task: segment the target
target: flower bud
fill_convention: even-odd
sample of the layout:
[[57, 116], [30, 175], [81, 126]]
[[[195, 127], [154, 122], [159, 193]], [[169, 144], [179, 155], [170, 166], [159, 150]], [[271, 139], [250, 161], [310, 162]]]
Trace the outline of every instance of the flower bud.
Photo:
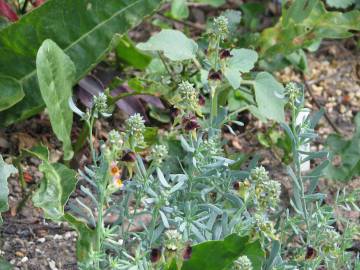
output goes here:
[[234, 263], [234, 266], [236, 270], [251, 270], [253, 269], [252, 264], [248, 257], [245, 254], [244, 256], [240, 256]]
[[136, 154], [134, 152], [130, 151], [126, 153], [125, 153], [121, 159], [121, 161], [127, 162], [131, 162], [131, 163], [136, 161]]

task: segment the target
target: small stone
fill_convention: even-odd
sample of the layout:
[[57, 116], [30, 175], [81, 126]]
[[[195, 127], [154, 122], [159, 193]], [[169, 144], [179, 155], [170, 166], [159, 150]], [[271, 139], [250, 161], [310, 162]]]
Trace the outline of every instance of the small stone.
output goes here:
[[24, 253], [20, 251], [16, 251], [15, 254], [17, 257], [23, 257], [26, 255]]
[[55, 240], [60, 240], [64, 238], [61, 236], [61, 235], [55, 234], [53, 238]]
[[25, 263], [29, 260], [28, 257], [27, 258], [26, 256], [22, 258], [20, 262], [20, 264]]
[[53, 260], [49, 260], [49, 266], [51, 270], [58, 270], [58, 267], [57, 269], [56, 264]]
[[42, 238], [37, 239], [37, 242], [40, 243], [44, 243], [46, 240], [44, 237]]
[[66, 232], [64, 236], [65, 239], [67, 240], [71, 238], [72, 237], [72, 233], [70, 232]]
[[17, 260], [13, 259], [11, 261], [10, 259], [10, 264], [13, 265], [14, 265], [16, 261]]

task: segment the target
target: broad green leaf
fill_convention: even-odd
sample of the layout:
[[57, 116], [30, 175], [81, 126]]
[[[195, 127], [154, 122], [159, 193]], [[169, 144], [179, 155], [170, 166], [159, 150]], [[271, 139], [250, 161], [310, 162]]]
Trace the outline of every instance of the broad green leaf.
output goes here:
[[327, 11], [322, 1], [310, 1], [312, 8], [308, 9], [309, 5], [304, 4], [307, 8], [305, 14], [298, 14], [302, 12], [289, 11], [285, 13], [285, 18], [281, 18], [277, 24], [273, 27], [265, 29], [262, 33], [258, 41], [258, 46], [260, 47], [262, 55], [272, 56], [279, 53], [286, 55], [291, 53], [301, 48], [305, 48], [311, 45], [316, 41], [326, 38], [330, 38], [334, 39], [351, 37], [354, 33], [354, 31], [360, 31], [360, 10], [354, 10], [347, 12]]
[[249, 242], [249, 237], [241, 237], [235, 234], [231, 234], [223, 240], [215, 241], [207, 241], [197, 245], [193, 246], [190, 260], [185, 261], [181, 269], [184, 270], [219, 270], [230, 269], [236, 259], [241, 256], [245, 255], [249, 258], [253, 265], [253, 270], [261, 270], [261, 267], [265, 259], [265, 253], [262, 249], [259, 241]]
[[143, 70], [144, 69], [148, 66], [151, 61], [151, 57], [141, 52], [136, 48], [131, 40], [127, 37], [123, 37], [119, 42], [119, 43], [116, 48], [116, 54], [118, 58], [119, 59], [126, 64], [134, 67], [135, 68]]
[[241, 12], [236, 10], [226, 10], [226, 11], [221, 14], [221, 15], [225, 16], [228, 20], [228, 24], [229, 32], [231, 33], [236, 31], [240, 23], [241, 19]]
[[76, 173], [74, 170], [70, 169], [64, 165], [59, 163], [50, 164], [49, 162], [43, 160], [43, 163], [39, 166], [39, 170], [44, 174], [44, 178], [42, 179], [40, 187], [35, 193], [32, 199], [35, 206], [44, 209], [45, 217], [54, 220], [59, 220], [63, 217], [64, 213], [64, 206], [67, 202], [71, 194], [74, 190], [77, 184]]
[[185, 0], [173, 0], [171, 6], [171, 14], [174, 18], [179, 19], [184, 19], [188, 17], [189, 15], [189, 10], [187, 6], [187, 1]]
[[224, 0], [197, 0], [194, 2], [204, 3], [202, 4], [207, 4], [214, 7], [220, 7], [222, 5], [226, 3], [226, 1]]
[[1, 92], [0, 107], [0, 111], [2, 111], [12, 106], [18, 102], [24, 97], [24, 93], [21, 84], [16, 80], [10, 77], [0, 75], [0, 86]]
[[326, 0], [327, 5], [331, 6], [329, 7], [340, 8], [344, 9], [356, 3], [356, 0]]
[[340, 159], [340, 164], [336, 165], [329, 164], [325, 169], [325, 173], [326, 177], [333, 180], [344, 181], [349, 181], [354, 177], [360, 175], [360, 113], [358, 113], [355, 118], [356, 132], [350, 140], [347, 140], [336, 134], [331, 134], [327, 139], [326, 144], [330, 150], [333, 156], [338, 156]]
[[[106, 54], [116, 43], [120, 36], [114, 34], [123, 34], [136, 25], [146, 16], [155, 11], [162, 4], [160, 0], [79, 0], [49, 0], [19, 20], [0, 31], [0, 75], [11, 77], [19, 81], [23, 88], [25, 97], [13, 107], [0, 113], [0, 125], [7, 125], [27, 118], [41, 111], [44, 107], [44, 103], [40, 94], [36, 74], [36, 67], [35, 62], [37, 51], [45, 39], [52, 39], [76, 64], [76, 72], [75, 81], [81, 80]], [[0, 88], [1, 96], [4, 89]]]
[[48, 161], [49, 159], [49, 151], [47, 147], [42, 145], [39, 145], [35, 146], [30, 149], [23, 149], [21, 150], [22, 156], [31, 156], [39, 159], [43, 161]]
[[232, 57], [225, 63], [226, 67], [224, 71], [225, 76], [233, 88], [236, 89], [240, 87], [241, 81], [241, 73], [245, 73], [250, 71], [254, 66], [258, 58], [258, 56], [256, 52], [252, 50], [248, 49], [235, 49], [231, 51]]
[[70, 135], [73, 121], [73, 113], [68, 104], [68, 100], [72, 95], [72, 86], [75, 80], [75, 66], [69, 57], [59, 48], [57, 44], [50, 40], [45, 40], [39, 50], [37, 56], [36, 61], [38, 81], [42, 97], [46, 105], [49, 115], [52, 128], [58, 139], [63, 142], [64, 159], [69, 160], [72, 158], [73, 154]]
[[17, 172], [17, 169], [12, 165], [5, 163], [1, 155], [0, 156], [0, 225], [3, 221], [1, 216], [1, 212], [7, 211], [9, 208], [8, 201], [8, 197], [9, 193], [8, 184], [7, 180], [10, 175]]
[[88, 227], [86, 224], [77, 219], [73, 216], [70, 214], [66, 213], [63, 219], [66, 221], [77, 231], [78, 235], [77, 244], [77, 248], [76, 252], [78, 261], [81, 262], [86, 262], [94, 249], [96, 239], [96, 232]]
[[152, 36], [146, 43], [140, 43], [136, 46], [141, 50], [146, 51], [163, 52], [166, 57], [173, 61], [181, 61], [195, 58], [198, 46], [193, 40], [186, 37], [182, 32], [175, 30], [166, 29]]
[[262, 72], [257, 74], [254, 85], [255, 89], [255, 96], [259, 111], [262, 115], [268, 119], [277, 121], [278, 122], [284, 122], [285, 120], [284, 110], [285, 102], [280, 96], [283, 94], [284, 90], [283, 86], [270, 74], [266, 72]]

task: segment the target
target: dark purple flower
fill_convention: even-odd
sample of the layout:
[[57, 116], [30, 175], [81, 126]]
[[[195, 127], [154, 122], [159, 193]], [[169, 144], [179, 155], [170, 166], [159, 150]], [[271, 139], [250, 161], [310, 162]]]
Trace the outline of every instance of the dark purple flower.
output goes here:
[[125, 153], [121, 159], [122, 161], [127, 162], [135, 162], [136, 160], [136, 154], [134, 152], [130, 151], [126, 153]]
[[200, 106], [204, 106], [205, 104], [206, 99], [205, 98], [203, 95], [199, 95], [199, 98], [198, 103]]
[[189, 260], [191, 258], [192, 252], [192, 248], [190, 244], [187, 244], [187, 245], [184, 250], [183, 253], [183, 259], [185, 260]]
[[222, 76], [221, 71], [216, 71], [212, 69], [209, 71], [208, 78], [210, 80], [221, 80], [222, 78]]
[[314, 259], [317, 255], [317, 251], [313, 248], [314, 247], [308, 246], [306, 250], [306, 252], [305, 259], [308, 260]]
[[229, 50], [224, 49], [220, 51], [220, 59], [224, 59], [227, 58], [232, 57], [232, 56]]
[[184, 128], [186, 131], [190, 131], [196, 129], [200, 127], [200, 125], [198, 124], [196, 116], [192, 115], [191, 115], [184, 117], [182, 120], [182, 124]]
[[161, 249], [159, 248], [153, 248], [150, 253], [150, 261], [153, 263], [155, 263], [160, 260], [161, 256]]
[[240, 185], [239, 181], [237, 181], [233, 183], [233, 189], [237, 191], [239, 191], [240, 187]]

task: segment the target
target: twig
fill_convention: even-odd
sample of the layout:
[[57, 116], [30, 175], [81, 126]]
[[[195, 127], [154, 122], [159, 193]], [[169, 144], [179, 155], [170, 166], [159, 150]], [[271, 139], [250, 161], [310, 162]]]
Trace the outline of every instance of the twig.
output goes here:
[[157, 16], [168, 21], [173, 22], [179, 23], [195, 29], [201, 31], [203, 31], [207, 28], [203, 25], [199, 24], [188, 21], [184, 21], [173, 18], [168, 17], [158, 12], [157, 11]]
[[[315, 95], [312, 90], [312, 88], [307, 81], [304, 74], [302, 73], [301, 72], [302, 79], [304, 83], [305, 87], [307, 91], [310, 95], [315, 104], [318, 108], [319, 109], [321, 109], [322, 106], [321, 105], [317, 100]], [[333, 122], [328, 114], [326, 110], [324, 110], [324, 116], [327, 121], [332, 128], [335, 132], [341, 135], [342, 134], [341, 132]]]

